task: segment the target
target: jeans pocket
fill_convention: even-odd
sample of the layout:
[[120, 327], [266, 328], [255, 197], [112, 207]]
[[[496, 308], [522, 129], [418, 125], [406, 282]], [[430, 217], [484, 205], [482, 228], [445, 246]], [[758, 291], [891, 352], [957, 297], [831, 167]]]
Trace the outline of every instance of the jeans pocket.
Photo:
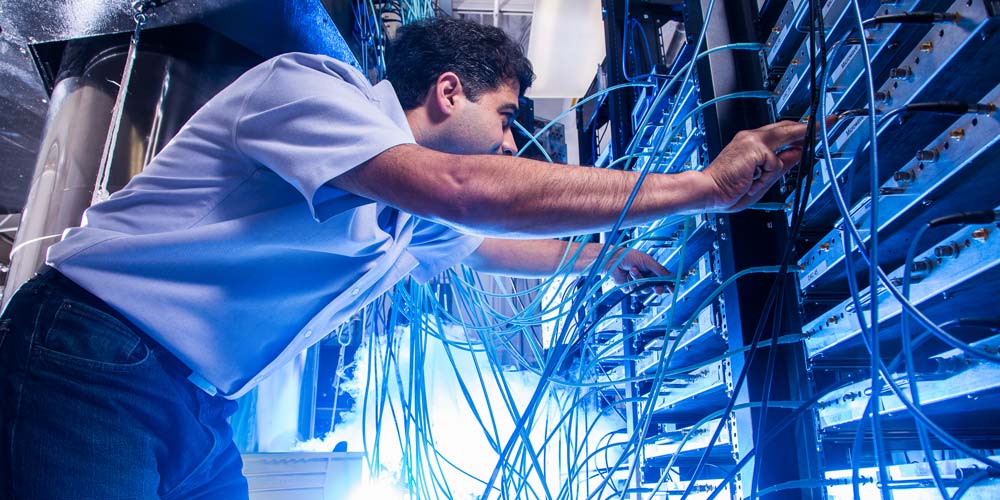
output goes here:
[[113, 316], [86, 304], [70, 300], [63, 300], [55, 314], [50, 325], [39, 340], [37, 347], [40, 354], [48, 360], [65, 365], [71, 365], [94, 370], [113, 371], [126, 371], [143, 363], [150, 356], [150, 351], [139, 335]]

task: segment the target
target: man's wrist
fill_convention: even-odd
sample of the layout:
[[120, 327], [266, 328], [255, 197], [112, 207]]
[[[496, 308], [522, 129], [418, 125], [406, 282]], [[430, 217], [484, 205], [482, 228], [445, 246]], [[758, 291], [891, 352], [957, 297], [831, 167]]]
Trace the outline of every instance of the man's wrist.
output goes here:
[[715, 211], [725, 208], [719, 206], [718, 185], [715, 180], [710, 174], [700, 171], [687, 171], [674, 174], [680, 185], [679, 191], [682, 198], [680, 213], [699, 213]]

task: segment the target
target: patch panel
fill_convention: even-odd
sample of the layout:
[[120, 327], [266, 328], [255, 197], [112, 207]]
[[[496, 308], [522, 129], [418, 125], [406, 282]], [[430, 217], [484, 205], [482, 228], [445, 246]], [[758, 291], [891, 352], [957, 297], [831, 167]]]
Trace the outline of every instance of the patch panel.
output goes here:
[[[959, 441], [989, 457], [1000, 448], [1000, 427], [990, 418], [1000, 407], [1000, 366], [943, 345], [911, 318], [909, 333], [921, 339], [919, 347], [903, 343], [902, 306], [880, 282], [870, 283], [870, 270], [862, 252], [888, 272], [893, 286], [900, 286], [905, 265], [914, 273], [908, 299], [926, 318], [947, 328], [962, 343], [996, 354], [995, 329], [982, 327], [1000, 314], [995, 299], [1000, 292], [1000, 228], [986, 217], [968, 224], [924, 228], [931, 220], [967, 211], [983, 211], [1000, 203], [993, 181], [999, 164], [1000, 121], [989, 104], [1000, 100], [1000, 18], [994, 1], [971, 0], [824, 1], [813, 3], [802, 1], [765, 2], [760, 17], [774, 20], [774, 27], [758, 26], [766, 47], [759, 59], [764, 86], [772, 93], [769, 110], [772, 118], [805, 121], [821, 110], [843, 116], [818, 142], [808, 177], [799, 171], [781, 187], [787, 224], [793, 222], [793, 208], [804, 208], [794, 216], [799, 232], [787, 233], [794, 248], [794, 288], [780, 305], [750, 298], [748, 308], [770, 307], [772, 324], [742, 326], [794, 342], [800, 333], [801, 343], [751, 361], [748, 379], [766, 372], [768, 384], [784, 376], [792, 381], [788, 392], [815, 403], [797, 418], [798, 472], [750, 486], [759, 497], [818, 498], [859, 498], [941, 498], [940, 489], [969, 498], [998, 498], [998, 473], [946, 444]], [[873, 348], [886, 363], [895, 358], [892, 380], [906, 394], [911, 380], [900, 360], [905, 346], [912, 350], [919, 409], [939, 427], [914, 426], [914, 417], [885, 384], [873, 395]], [[944, 114], [910, 107], [951, 102], [984, 105], [974, 114]], [[809, 31], [819, 24], [809, 7], [821, 6], [826, 52], [811, 46]], [[819, 67], [810, 67], [812, 51], [826, 66], [821, 94], [810, 88]], [[764, 427], [738, 420], [728, 427], [740, 437]], [[857, 227], [863, 241], [845, 253], [848, 224]], [[877, 315], [877, 343], [862, 335], [862, 320], [867, 324]], [[720, 268], [747, 261], [750, 256], [738, 253], [723, 258]], [[936, 456], [943, 479], [930, 476], [927, 457]], [[878, 126], [868, 127], [869, 92], [874, 100]], [[768, 389], [758, 389], [750, 397], [781, 399]], [[905, 255], [916, 237], [916, 258], [908, 263]], [[739, 225], [716, 230], [741, 238]], [[834, 201], [834, 185], [842, 192], [847, 208]], [[745, 311], [748, 306], [741, 286], [737, 307]], [[803, 205], [794, 207], [792, 201], [807, 192]], [[723, 298], [731, 312], [735, 293]], [[781, 365], [801, 359], [805, 368]], [[968, 481], [977, 468], [982, 473], [974, 484]], [[867, 28], [858, 30], [858, 9]], [[850, 285], [858, 287], [858, 296], [852, 299]], [[852, 466], [861, 470], [860, 477], [852, 477]], [[954, 441], [943, 440], [940, 433], [949, 433]], [[745, 472], [741, 489], [748, 491]], [[865, 411], [870, 400], [876, 411]]]
[[656, 397], [653, 404], [653, 410], [655, 414], [659, 414], [669, 421], [685, 420], [706, 415], [711, 411], [721, 408], [729, 398], [726, 382], [730, 375], [727, 363], [723, 361], [719, 361], [680, 376], [669, 378]]
[[[906, 222], [916, 220], [926, 220], [973, 206], [992, 203], [992, 193], [980, 189], [979, 184], [966, 181], [974, 178], [988, 179], [997, 163], [996, 149], [1000, 143], [1000, 120], [997, 115], [969, 115], [959, 118], [904, 165], [880, 189], [879, 222], [877, 228], [882, 236], [883, 264], [898, 265], [905, 247], [906, 236], [913, 232]], [[829, 285], [833, 278], [842, 278], [833, 283], [843, 287], [844, 234], [843, 221], [841, 221], [799, 260], [800, 284], [804, 292]], [[871, 197], [865, 197], [851, 211], [853, 221], [859, 228], [866, 244], [870, 235], [869, 220]], [[984, 98], [981, 102], [1000, 103], [1000, 86]], [[893, 240], [901, 240], [891, 253], [887, 248]]]
[[[935, 380], [926, 380], [924, 376], [917, 383], [921, 405], [931, 411], [941, 411], [939, 407], [958, 400], [988, 396], [990, 391], [994, 391], [1000, 388], [1000, 366], [970, 362], [964, 370], [946, 375], [934, 375]], [[871, 396], [871, 380], [865, 380], [834, 391], [819, 401], [819, 423], [822, 428], [834, 427], [858, 421], [868, 413], [868, 401]], [[881, 414], [889, 417], [906, 415], [906, 407], [887, 386], [873, 404]], [[903, 391], [907, 391], [909, 387], [905, 374], [897, 374], [893, 379]], [[995, 412], [997, 408], [995, 398], [986, 398], [980, 405]]]
[[[1000, 23], [1000, 18], [991, 17], [981, 1], [958, 0], [948, 8], [947, 12], [960, 14], [959, 21], [937, 25], [919, 40], [913, 49], [894, 70], [893, 75], [877, 89], [876, 95], [881, 97], [882, 112], [911, 103], [950, 100], [977, 102], [1000, 81], [1000, 65], [983, 64], [974, 72], [965, 72], [962, 68], [993, 57], [1000, 39], [991, 35]], [[833, 178], [825, 174], [817, 177], [811, 188], [803, 223], [808, 227], [829, 227], [837, 215], [829, 185], [834, 179], [858, 198], [866, 191], [861, 184], [865, 176], [855, 175], [852, 186], [845, 185], [848, 168], [863, 171], [870, 168], [867, 151], [869, 131], [863, 116], [851, 120], [846, 126], [836, 127], [830, 139], [836, 174]], [[903, 126], [895, 119], [879, 124], [880, 153], [878, 173], [880, 180], [885, 180], [920, 149], [942, 131], [944, 124], [931, 113], [917, 113], [907, 116], [904, 133], [900, 133]], [[929, 42], [932, 48], [928, 53], [925, 48]]]
[[667, 269], [675, 270], [678, 266], [685, 267], [684, 263], [693, 261], [706, 253], [710, 248], [715, 235], [715, 230], [712, 224], [703, 216], [696, 216], [689, 219], [694, 227], [683, 241], [680, 241], [681, 237], [687, 233], [686, 222], [670, 226], [667, 231], [659, 231], [651, 232], [650, 236], [635, 247], [650, 254]]
[[804, 0], [789, 0], [785, 5], [779, 16], [775, 25], [771, 28], [770, 33], [765, 43], [765, 53], [766, 67], [771, 68], [777, 67], [784, 69], [788, 64], [797, 47], [805, 40], [808, 32], [804, 29], [799, 29], [808, 9], [802, 8]]
[[[978, 283], [975, 280], [1000, 263], [1000, 237], [997, 227], [990, 225], [974, 225], [960, 230], [937, 243], [933, 248], [918, 255], [914, 262], [919, 267], [921, 262], [928, 269], [924, 275], [916, 274], [910, 292], [910, 300], [913, 304], [920, 305], [935, 299], [948, 299], [950, 290], [968, 289]], [[803, 326], [806, 350], [810, 358], [818, 356], [851, 340], [856, 340], [861, 332], [859, 315], [870, 321], [871, 292], [868, 288], [859, 293], [862, 310], [858, 314], [852, 299], [847, 300]], [[891, 298], [890, 292], [880, 283], [875, 286], [880, 320], [885, 322], [898, 317], [902, 309], [899, 302]], [[934, 249], [946, 247], [957, 245], [960, 251], [954, 255], [938, 257]], [[895, 282], [901, 282], [904, 269], [898, 268], [888, 276]]]
[[[642, 490], [650, 495], [642, 497], [651, 500], [678, 500], [682, 498], [693, 500], [705, 500], [714, 495], [714, 498], [741, 498], [734, 495], [729, 486], [717, 480], [698, 480], [691, 487], [689, 481], [666, 481], [659, 484], [651, 483], [642, 485]], [[717, 494], [715, 490], [721, 490]]]
[[[905, 493], [905, 498], [915, 500], [936, 500], [940, 498], [940, 494], [934, 486], [929, 466], [925, 463], [907, 463], [888, 467], [889, 477], [894, 481], [907, 485], [901, 493]], [[947, 491], [951, 494], [955, 494], [963, 482], [980, 471], [990, 474], [978, 461], [966, 459], [937, 460], [941, 475], [948, 479]], [[825, 475], [828, 484], [825, 488], [829, 500], [856, 500], [852, 483], [853, 470], [829, 470]], [[882, 499], [878, 484], [878, 469], [865, 467], [857, 471], [860, 477], [859, 486], [860, 499]], [[994, 475], [989, 475], [983, 480], [972, 485], [962, 499], [991, 500], [996, 498], [996, 492], [1000, 486], [1000, 481]], [[1000, 456], [990, 456], [993, 461], [1000, 460]]]
[[[788, 64], [788, 68], [774, 87], [772, 91], [775, 96], [775, 106], [778, 116], [802, 116], [808, 107], [808, 92], [807, 88], [810, 51], [809, 42], [805, 40]], [[827, 29], [826, 33], [827, 41], [831, 44], [847, 36], [852, 22], [848, 7], [850, 0], [829, 0], [824, 4], [823, 11], [824, 23]], [[868, 15], [874, 12], [879, 4], [872, 2], [865, 2], [863, 14]]]
[[[640, 374], [648, 374], [653, 372], [661, 363], [665, 363], [667, 368], [672, 370], [702, 362], [711, 357], [723, 353], [725, 346], [725, 339], [714, 324], [713, 311], [711, 306], [703, 309], [682, 334], [676, 334], [672, 332], [667, 336], [655, 338], [644, 346], [642, 354], [636, 364], [636, 371]], [[664, 342], [676, 343], [676, 345], [667, 347], [668, 351], [663, 351]], [[663, 352], [672, 353], [668, 359], [660, 358]]]
[[[686, 116], [698, 106], [698, 86], [691, 84], [685, 86], [678, 92], [679, 96], [654, 108], [650, 108], [642, 115], [648, 119], [647, 124], [637, 132], [633, 142], [637, 151], [644, 154], [637, 154], [633, 169], [641, 171], [649, 161], [656, 160], [655, 164], [651, 171], [662, 173], [677, 172], [699, 164], [697, 156], [704, 140], [697, 117], [690, 117], [681, 123], [665, 121], [672, 114], [676, 120]], [[646, 106], [651, 106], [654, 96], [645, 97]], [[640, 125], [637, 120], [635, 126]]]
[[[842, 106], [859, 106], [863, 104], [862, 74], [865, 66], [860, 45], [862, 38], [856, 31], [856, 22], [849, 8], [850, 2], [846, 0], [830, 0], [823, 7], [829, 53], [828, 93], [825, 97], [826, 109], [846, 109]], [[868, 47], [871, 65], [876, 74], [876, 81], [884, 79], [890, 71], [917, 42], [916, 38], [930, 30], [930, 24], [919, 25], [890, 23], [865, 30], [864, 40]], [[772, 87], [776, 100], [776, 115], [795, 119], [808, 112], [809, 43], [804, 41], [789, 62], [787, 69]], [[862, 2], [862, 16], [868, 18], [874, 15], [889, 15], [915, 11], [941, 11], [949, 6], [951, 2], [940, 0], [917, 0], [904, 2]]]
[[[695, 452], [703, 450], [707, 447], [713, 429], [721, 423], [721, 419], [712, 419], [700, 425], [660, 433], [652, 438], [643, 448], [648, 460], [655, 462], [666, 461], [675, 456], [691, 455]], [[732, 453], [728, 439], [728, 433], [722, 433], [723, 439], [716, 442], [718, 448], [717, 457], [732, 461]], [[675, 461], [684, 462], [683, 458]]]
[[[871, 359], [859, 323], [878, 310], [878, 344], [886, 361], [900, 352], [902, 308], [879, 283], [868, 283], [868, 270], [857, 249], [846, 255], [843, 246], [848, 222], [860, 228], [864, 247], [878, 241], [877, 261], [897, 287], [903, 274], [904, 254], [917, 230], [935, 217], [1000, 205], [1000, 197], [989, 187], [999, 162], [1000, 120], [993, 114], [944, 115], [927, 111], [905, 112], [900, 107], [951, 100], [977, 104], [1000, 99], [1000, 23], [990, 2], [962, 0], [793, 0], [769, 2], [714, 3], [727, 27], [707, 31], [704, 48], [751, 41], [765, 48], [756, 54], [717, 54], [698, 60], [698, 83], [686, 82], [654, 108], [654, 87], [643, 90], [626, 119], [633, 126], [649, 119], [635, 134], [631, 168], [670, 173], [703, 168], [737, 130], [761, 125], [776, 118], [805, 121], [819, 109], [845, 115], [817, 144], [812, 181], [797, 234], [787, 230], [799, 175], [748, 213], [665, 220], [629, 231], [625, 237], [681, 277], [673, 296], [635, 295], [609, 319], [600, 351], [607, 401], [635, 401], [624, 414], [634, 432], [646, 416], [658, 426], [644, 431], [640, 455], [631, 460], [644, 468], [642, 478], [617, 472], [621, 496], [639, 498], [698, 498], [697, 486], [724, 489], [717, 497], [835, 498], [859, 486], [867, 497], [890, 488], [898, 499], [936, 493], [934, 480], [908, 473], [921, 467], [922, 447], [929, 447], [942, 464], [955, 458], [941, 441], [920, 442], [911, 417], [890, 392], [872, 395]], [[1000, 226], [980, 223], [921, 231], [909, 300], [932, 321], [998, 316], [994, 297], [1000, 294]], [[983, 450], [1000, 449], [1000, 430], [987, 423], [963, 434], [968, 420], [1000, 410], [1000, 368], [989, 362], [971, 362], [929, 340], [915, 352], [922, 409], [944, 428]], [[809, 31], [816, 25], [809, 7], [818, 7], [824, 26], [827, 71], [821, 101], [812, 102]], [[685, 2], [686, 33], [694, 37], [707, 2]], [[771, 94], [767, 101], [725, 100], [727, 95], [764, 88]], [[868, 129], [868, 70], [880, 124]], [[975, 485], [964, 498], [998, 490], [989, 480]], [[677, 119], [710, 99], [717, 103], [681, 124]], [[787, 280], [775, 272], [785, 252], [793, 256]], [[747, 19], [775, 21], [732, 35]], [[906, 370], [895, 365], [893, 382], [908, 389]], [[864, 471], [857, 485], [841, 473], [854, 465]], [[834, 185], [846, 194], [846, 215], [834, 202]], [[864, 410], [869, 398], [877, 403], [878, 424]], [[880, 484], [876, 463], [890, 470], [891, 482]], [[848, 282], [860, 288], [860, 311], [851, 298]], [[980, 345], [969, 331], [955, 327], [962, 341]], [[851, 446], [859, 428], [862, 439], [860, 453]], [[944, 486], [954, 492], [961, 483], [949, 478]], [[775, 433], [770, 430], [789, 417], [791, 424]], [[854, 7], [868, 23], [860, 31]], [[877, 159], [869, 158], [876, 140]], [[867, 224], [877, 210], [874, 228]], [[787, 459], [787, 467], [770, 466]]]
[[679, 285], [674, 292], [675, 299], [669, 296], [659, 297], [644, 309], [642, 318], [636, 321], [636, 330], [671, 329], [679, 327], [697, 311], [699, 306], [712, 292], [720, 283], [713, 268], [713, 258], [709, 255], [704, 255], [683, 271]]
[[[888, 78], [890, 70], [896, 67], [915, 46], [921, 51], [933, 50], [933, 45], [919, 44], [919, 39], [929, 32], [933, 25], [928, 24], [913, 24], [889, 23], [871, 27], [865, 31], [865, 39], [870, 56], [870, 64], [875, 74], [873, 81], [880, 82]], [[839, 110], [863, 107], [865, 103], [864, 75], [865, 63], [860, 44], [852, 43], [841, 46], [836, 58], [830, 61], [827, 94], [824, 98], [825, 110]], [[945, 12], [952, 2], [945, 0], [920, 0], [911, 2], [883, 2], [876, 13], [882, 16], [918, 11]]]

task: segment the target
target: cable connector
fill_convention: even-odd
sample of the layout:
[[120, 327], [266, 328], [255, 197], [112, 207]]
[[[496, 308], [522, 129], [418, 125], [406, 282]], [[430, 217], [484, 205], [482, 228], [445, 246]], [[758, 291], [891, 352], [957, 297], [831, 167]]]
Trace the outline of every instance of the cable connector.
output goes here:
[[[868, 108], [856, 108], [842, 111], [837, 113], [836, 115], [839, 121], [845, 118], [851, 117], [864, 116], [869, 114]], [[876, 115], [883, 113], [881, 109], [876, 108]]]
[[977, 114], [989, 116], [996, 112], [997, 108], [996, 104], [992, 103], [986, 103], [982, 104], [975, 104], [970, 112], [973, 112]]
[[917, 11], [915, 12], [906, 12], [876, 16], [863, 22], [863, 27], [877, 27], [883, 24], [929, 24], [945, 22], [956, 22], [961, 18], [960, 14], [947, 12], [943, 13], [924, 11]]
[[[937, 101], [935, 102], [921, 102], [908, 104], [885, 112], [880, 108], [876, 108], [876, 115], [888, 116], [908, 112], [929, 112], [956, 115], [974, 114], [983, 115], [991, 115], [998, 109], [995, 103], [972, 103], [961, 101]], [[839, 120], [848, 117], [865, 116], [869, 114], [868, 107], [841, 111], [836, 114]], [[883, 94], [883, 98], [887, 97]]]
[[959, 115], [966, 114], [974, 114], [989, 115], [996, 111], [996, 105], [992, 103], [971, 103], [959, 101], [939, 101], [935, 102], [912, 103], [904, 106], [905, 111], [921, 111], [942, 113]]
[[980, 211], [975, 211], [961, 212], [936, 218], [928, 222], [928, 227], [932, 228], [944, 225], [957, 224], [987, 224], [1000, 221], [1000, 210], [984, 210]]
[[777, 341], [778, 345], [782, 345], [793, 344], [801, 342], [807, 339], [809, 335], [801, 334], [787, 334], [778, 337]]
[[990, 466], [984, 468], [980, 468], [975, 465], [970, 467], [957, 468], [955, 472], [956, 479], [960, 480], [964, 480], [981, 473], [987, 477], [994, 478], [1000, 477], [1000, 469]]

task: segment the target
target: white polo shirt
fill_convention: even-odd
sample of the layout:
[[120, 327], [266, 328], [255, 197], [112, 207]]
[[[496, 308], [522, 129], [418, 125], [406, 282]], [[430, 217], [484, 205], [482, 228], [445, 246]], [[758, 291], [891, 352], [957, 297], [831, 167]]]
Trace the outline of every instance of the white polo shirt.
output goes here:
[[388, 81], [371, 86], [359, 71], [330, 57], [295, 53], [278, 56], [248, 71], [199, 110], [153, 161], [122, 190], [86, 211], [83, 227], [68, 230], [63, 240], [50, 248], [47, 262], [126, 316], [229, 398], [238, 398], [270, 372], [316, 342], [407, 275], [424, 281], [459, 262], [478, 247], [483, 240], [331, 187], [327, 182], [391, 147], [415, 142], [403, 111]]

